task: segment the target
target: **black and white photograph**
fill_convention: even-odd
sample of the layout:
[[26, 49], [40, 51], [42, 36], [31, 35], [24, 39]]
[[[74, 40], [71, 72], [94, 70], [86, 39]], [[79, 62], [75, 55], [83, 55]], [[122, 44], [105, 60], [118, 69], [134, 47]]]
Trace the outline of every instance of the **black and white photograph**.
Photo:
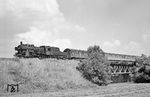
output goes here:
[[150, 0], [0, 0], [0, 97], [150, 97]]

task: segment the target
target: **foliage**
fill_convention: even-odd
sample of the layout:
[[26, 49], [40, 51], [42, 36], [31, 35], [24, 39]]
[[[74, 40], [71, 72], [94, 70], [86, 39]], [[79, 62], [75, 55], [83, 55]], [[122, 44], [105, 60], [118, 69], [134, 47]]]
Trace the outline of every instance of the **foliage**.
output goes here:
[[146, 55], [142, 54], [141, 56], [136, 59], [136, 65], [133, 69], [133, 73], [131, 75], [133, 82], [138, 83], [150, 83], [150, 55], [148, 58]]
[[88, 58], [84, 60], [83, 60], [80, 62], [78, 67], [76, 68], [82, 73], [83, 77], [96, 84], [101, 85], [107, 85], [110, 81], [110, 75], [111, 71], [110, 69], [110, 65], [102, 49], [101, 50], [99, 46], [92, 46], [94, 47], [89, 47], [87, 51], [88, 55]]
[[148, 58], [146, 55], [142, 54], [141, 56], [136, 59], [137, 65], [139, 67], [143, 65], [150, 65], [150, 55]]
[[65, 60], [49, 59], [45, 59], [41, 60], [32, 58], [33, 59], [28, 58], [30, 59], [0, 59], [0, 93], [2, 93], [6, 92], [6, 90], [5, 86], [8, 84], [19, 84], [19, 92], [24, 93], [29, 93], [39, 91], [47, 91], [52, 90], [67, 89], [86, 88], [96, 87], [96, 85], [92, 84], [88, 81], [83, 78], [80, 73], [76, 70], [76, 66], [78, 65], [78, 61], [74, 60]]

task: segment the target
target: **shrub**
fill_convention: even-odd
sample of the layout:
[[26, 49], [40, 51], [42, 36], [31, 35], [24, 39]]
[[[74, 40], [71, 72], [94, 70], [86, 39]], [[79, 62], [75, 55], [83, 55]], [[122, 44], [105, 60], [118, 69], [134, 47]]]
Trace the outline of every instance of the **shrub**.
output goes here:
[[84, 60], [83, 60], [80, 62], [78, 67], [76, 68], [82, 73], [83, 77], [92, 82], [99, 85], [107, 85], [110, 81], [110, 75], [111, 71], [110, 69], [110, 65], [102, 49], [101, 50], [99, 46], [92, 46], [94, 47], [89, 47], [87, 51], [88, 55], [88, 58]]
[[142, 54], [141, 56], [136, 59], [136, 66], [135, 66], [131, 75], [132, 79], [133, 82], [138, 83], [150, 83], [150, 57], [146, 57], [148, 56]]

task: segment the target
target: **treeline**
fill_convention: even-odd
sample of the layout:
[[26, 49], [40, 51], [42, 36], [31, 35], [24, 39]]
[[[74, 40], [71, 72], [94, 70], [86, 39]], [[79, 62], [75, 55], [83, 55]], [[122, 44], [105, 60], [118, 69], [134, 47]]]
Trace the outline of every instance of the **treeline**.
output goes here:
[[145, 55], [143, 53], [140, 57], [136, 58], [136, 64], [132, 69], [132, 74], [130, 75], [131, 77], [133, 82], [138, 83], [150, 83], [150, 56], [148, 57]]
[[[110, 63], [106, 57], [103, 50], [98, 46], [96, 45], [94, 46], [90, 46], [87, 50], [88, 54], [88, 58], [84, 60], [82, 60], [76, 68], [76, 69], [82, 73], [82, 76], [93, 83], [97, 84], [101, 86], [102, 85], [107, 85], [112, 82], [111, 80], [112, 66], [111, 68]], [[136, 83], [149, 83], [150, 81], [150, 55], [148, 58], [147, 56], [142, 54], [141, 56], [136, 58], [135, 63], [137, 64], [131, 69], [132, 73], [130, 75], [132, 81]]]

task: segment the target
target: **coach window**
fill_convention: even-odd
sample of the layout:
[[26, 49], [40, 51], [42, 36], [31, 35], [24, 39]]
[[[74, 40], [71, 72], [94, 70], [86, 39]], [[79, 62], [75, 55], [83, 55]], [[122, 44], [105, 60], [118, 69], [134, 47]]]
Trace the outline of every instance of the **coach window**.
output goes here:
[[51, 51], [51, 48], [48, 48], [48, 51]]

